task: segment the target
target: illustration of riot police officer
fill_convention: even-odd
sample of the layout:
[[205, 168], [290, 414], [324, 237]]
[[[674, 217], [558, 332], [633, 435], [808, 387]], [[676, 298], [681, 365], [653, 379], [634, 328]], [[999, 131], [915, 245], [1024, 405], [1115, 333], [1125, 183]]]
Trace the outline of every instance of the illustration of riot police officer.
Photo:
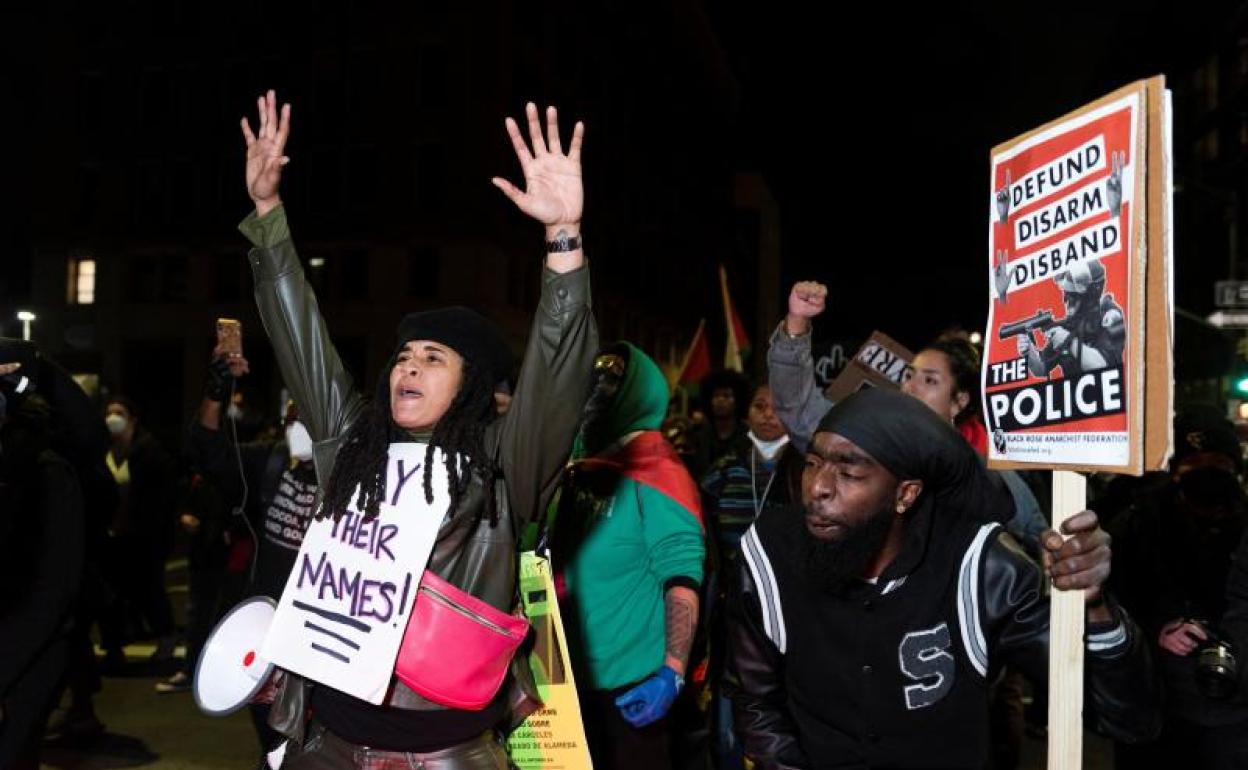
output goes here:
[[1018, 336], [1018, 354], [1027, 360], [1028, 369], [1033, 376], [1046, 377], [1059, 366], [1067, 378], [1077, 377], [1082, 373], [1121, 365], [1126, 336], [1124, 314], [1112, 295], [1105, 293], [1106, 270], [1097, 260], [1078, 263], [1053, 278], [1062, 292], [1066, 315], [1042, 331], [1046, 344], [1041, 348], [1036, 347], [1029, 331]]

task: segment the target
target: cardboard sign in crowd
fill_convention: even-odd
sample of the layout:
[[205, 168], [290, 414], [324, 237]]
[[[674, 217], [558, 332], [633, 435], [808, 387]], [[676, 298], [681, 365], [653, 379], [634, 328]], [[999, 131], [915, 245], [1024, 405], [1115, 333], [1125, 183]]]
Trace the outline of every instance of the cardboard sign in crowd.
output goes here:
[[[313, 521], [308, 528], [260, 655], [281, 667], [374, 704], [382, 704], [390, 685], [397, 656], [422, 576], [450, 500], [446, 473], [432, 473], [433, 503], [427, 502], [423, 484], [426, 444], [413, 442], [392, 444], [388, 453], [386, 495], [377, 517], [367, 520], [352, 505], [339, 517]], [[436, 449], [433, 466], [441, 472], [444, 454]]]
[[833, 402], [838, 402], [855, 392], [867, 387], [900, 387], [907, 377], [914, 354], [902, 345], [881, 332], [875, 331], [825, 390], [826, 397]]
[[1064, 117], [999, 146], [992, 151], [989, 211], [989, 310], [983, 378], [983, 411], [990, 438], [989, 457], [992, 467], [1094, 469], [1136, 474], [1164, 466], [1168, 456], [1172, 403], [1171, 172], [1169, 126], [1169, 96], [1160, 77], [1127, 86]]
[[[996, 468], [1053, 468], [1053, 527], [1087, 507], [1085, 478], [1071, 471], [1096, 470], [1135, 474], [1164, 468], [1170, 455], [1173, 400], [1172, 202], [1170, 94], [1159, 77], [1130, 85], [992, 150], [989, 208], [989, 310], [982, 381], [984, 419], [989, 435], [989, 466]], [[1049, 770], [1077, 770], [1082, 764], [1084, 636], [1087, 609], [1082, 591], [1054, 591], [1050, 598], [1048, 762]]]

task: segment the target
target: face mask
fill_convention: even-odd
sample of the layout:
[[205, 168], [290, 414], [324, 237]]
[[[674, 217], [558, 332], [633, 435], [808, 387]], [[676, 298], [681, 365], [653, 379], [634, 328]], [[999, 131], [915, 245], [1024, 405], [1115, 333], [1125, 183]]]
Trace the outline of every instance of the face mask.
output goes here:
[[243, 415], [242, 409], [235, 404], [231, 403], [227, 409], [227, 416], [232, 420], [237, 421], [241, 419]]
[[787, 434], [779, 438], [772, 441], [764, 441], [759, 438], [751, 430], [747, 435], [764, 460], [769, 462], [774, 459], [790, 440]]
[[305, 462], [311, 459], [313, 454], [313, 442], [306, 428], [302, 422], [296, 421], [286, 427], [285, 433], [289, 451], [292, 458], [301, 462]]
[[[580, 437], [583, 449], [589, 455], [594, 455], [603, 450], [619, 437], [611, 435], [611, 409], [622, 379], [617, 372], [605, 365], [600, 367], [596, 361], [594, 370], [591, 376], [591, 393], [583, 408], [580, 430]], [[599, 360], [610, 358], [618, 359], [618, 356], [602, 356]]]
[[1203, 467], [1189, 470], [1179, 478], [1178, 485], [1185, 498], [1196, 507], [1206, 510], [1231, 507], [1238, 496], [1238, 484], [1234, 475], [1219, 468]]
[[110, 414], [105, 419], [108, 430], [112, 436], [120, 436], [126, 429], [128, 422], [125, 417], [118, 414]]

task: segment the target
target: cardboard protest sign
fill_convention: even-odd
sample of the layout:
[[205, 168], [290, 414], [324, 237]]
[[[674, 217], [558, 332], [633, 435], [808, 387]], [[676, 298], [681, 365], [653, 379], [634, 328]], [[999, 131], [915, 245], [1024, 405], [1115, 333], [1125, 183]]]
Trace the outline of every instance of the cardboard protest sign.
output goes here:
[[881, 332], [875, 331], [868, 339], [825, 391], [827, 398], [835, 403], [865, 387], [899, 387], [905, 381], [914, 354], [902, 345]]
[[845, 368], [849, 361], [849, 352], [854, 349], [855, 342], [842, 338], [815, 340], [812, 344], [812, 356], [814, 364], [816, 382], [821, 390], [826, 390]]
[[1169, 444], [1172, 315], [1169, 236], [1168, 113], [1160, 78], [1131, 85], [992, 151], [989, 244], [990, 304], [982, 378], [985, 422], [990, 435], [989, 460], [992, 467], [1037, 467], [1109, 470], [1136, 474], [1164, 463]]
[[426, 443], [394, 443], [388, 453], [386, 495], [377, 517], [367, 522], [352, 505], [336, 521], [330, 517], [310, 523], [260, 655], [285, 669], [374, 704], [382, 703], [391, 681], [399, 648], [439, 528], [450, 502], [442, 450], [434, 451], [433, 503], [427, 502], [423, 483]]
[[588, 770], [592, 767], [562, 622], [548, 560], [531, 552], [524, 552], [520, 564], [520, 589], [525, 612], [534, 631], [535, 642], [529, 656], [529, 662], [544, 706], [532, 714], [509, 736], [507, 746], [512, 763], [521, 770]]
[[[985, 424], [990, 434], [989, 465], [996, 468], [1053, 468], [1053, 528], [1086, 507], [1086, 480], [1073, 470], [1101, 470], [1136, 474], [1165, 467], [1170, 452], [1173, 399], [1172, 202], [1170, 97], [1160, 77], [1133, 84], [992, 150], [989, 210], [989, 270], [990, 304], [982, 378]], [[1085, 598], [1080, 591], [1054, 591], [1050, 597], [1048, 767], [1063, 770], [1081, 767]]]

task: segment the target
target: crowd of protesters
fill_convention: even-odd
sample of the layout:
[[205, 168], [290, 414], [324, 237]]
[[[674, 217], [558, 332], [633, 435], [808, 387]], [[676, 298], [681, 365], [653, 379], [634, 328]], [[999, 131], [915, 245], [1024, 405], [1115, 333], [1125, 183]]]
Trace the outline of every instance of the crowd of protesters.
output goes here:
[[[1053, 531], [1040, 501], [1048, 499], [1046, 474], [988, 470], [980, 402], [980, 352], [966, 336], [933, 329], [900, 390], [869, 389], [832, 403], [815, 384], [811, 329], [829, 301], [826, 287], [806, 280], [793, 286], [756, 381], [726, 370], [702, 381], [693, 415], [672, 414], [669, 381], [647, 352], [627, 341], [599, 341], [590, 298], [590, 269], [581, 237], [583, 125], [563, 134], [555, 107], [505, 122], [525, 183], [493, 182], [533, 224], [543, 287], [520, 363], [484, 313], [456, 306], [396, 318], [391, 357], [366, 395], [339, 359], [294, 246], [294, 218], [280, 197], [292, 111], [270, 91], [258, 100], [258, 124], [243, 120], [247, 190], [256, 208], [243, 222], [260, 313], [291, 400], [262, 432], [245, 428], [237, 397], [251, 367], [243, 355], [220, 346], [204, 364], [203, 398], [186, 420], [182, 447], [163, 447], [144, 426], [142, 405], [114, 393], [96, 404], [29, 341], [0, 340], [0, 563], [8, 588], [0, 594], [0, 768], [35, 768], [44, 736], [61, 735], [87, 744], [105, 728], [92, 703], [105, 677], [125, 670], [134, 641], [150, 641], [150, 661], [171, 663], [151, 697], [185, 694], [213, 626], [236, 602], [255, 595], [280, 600], [307, 529], [352, 507], [367, 517], [381, 516], [387, 452], [398, 443], [426, 446], [425, 489], [443, 477], [451, 498], [427, 567], [466, 600], [505, 614], [516, 611], [518, 542], [535, 530], [551, 549], [590, 753], [599, 768], [1017, 767], [1027, 722], [1044, 731], [1033, 705], [1047, 696], [1049, 589], [1085, 591], [1087, 724], [1114, 742], [1119, 767], [1248, 767], [1248, 694], [1236, 656], [1248, 643], [1248, 549], [1242, 449], [1233, 426], [1216, 408], [1187, 408], [1176, 417], [1171, 471], [1137, 479], [1097, 477], [1088, 508]], [[258, 759], [285, 743], [286, 768], [390, 767], [505, 768], [504, 735], [539, 704], [519, 655], [501, 687], [483, 708], [466, 709], [424, 697], [396, 678], [380, 706], [285, 671], [250, 705]], [[185, 621], [179, 629], [166, 586], [167, 566], [179, 542], [187, 555], [189, 590]]]

